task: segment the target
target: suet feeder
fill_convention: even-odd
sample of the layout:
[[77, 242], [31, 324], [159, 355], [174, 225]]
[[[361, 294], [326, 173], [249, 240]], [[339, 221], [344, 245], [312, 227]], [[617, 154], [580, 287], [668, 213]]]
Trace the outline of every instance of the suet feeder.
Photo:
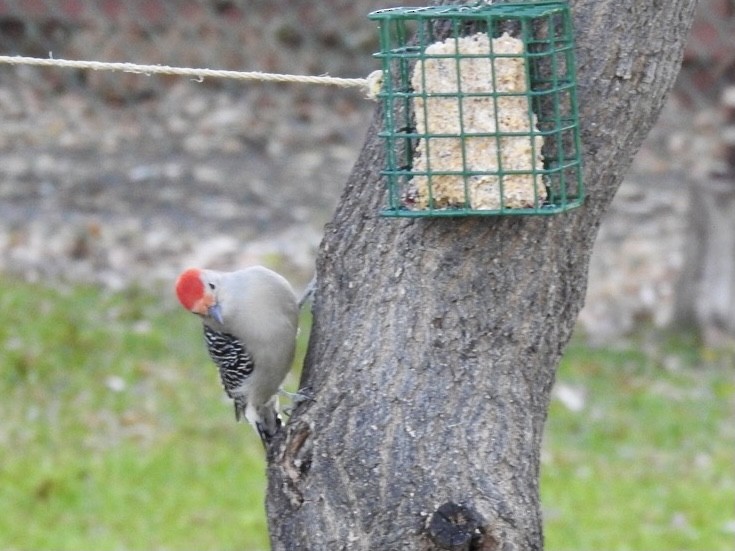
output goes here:
[[583, 199], [573, 31], [568, 4], [558, 1], [531, 1], [509, 3], [386, 9], [368, 15], [378, 22], [381, 51], [375, 55], [382, 61], [383, 82], [378, 97], [383, 106], [384, 122], [381, 134], [386, 144], [386, 167], [383, 172], [388, 184], [388, 202], [384, 216], [420, 217], [483, 215], [548, 214], [563, 212], [580, 205]]

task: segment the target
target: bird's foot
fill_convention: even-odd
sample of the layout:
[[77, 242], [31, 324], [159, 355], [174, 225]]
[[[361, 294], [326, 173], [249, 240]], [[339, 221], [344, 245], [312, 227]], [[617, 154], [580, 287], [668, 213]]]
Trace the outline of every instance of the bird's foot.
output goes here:
[[295, 406], [307, 401], [314, 401], [314, 398], [309, 394], [302, 391], [305, 389], [301, 389], [295, 393], [289, 392], [283, 389], [279, 389], [279, 393], [287, 397], [292, 401]]

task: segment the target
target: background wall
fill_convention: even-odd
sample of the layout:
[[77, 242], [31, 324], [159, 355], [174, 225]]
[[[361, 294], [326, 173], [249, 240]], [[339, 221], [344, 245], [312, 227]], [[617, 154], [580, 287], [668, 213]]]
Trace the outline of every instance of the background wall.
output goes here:
[[[68, 70], [0, 66], [0, 270], [33, 280], [54, 278], [98, 282], [113, 288], [169, 282], [184, 265], [201, 264], [223, 267], [259, 261], [275, 263], [302, 283], [309, 278], [316, 248], [360, 146], [374, 105], [357, 91], [298, 85], [274, 85], [208, 80], [199, 84], [183, 78]], [[237, 1], [5, 0], [0, 3], [0, 53], [64, 58], [355, 77], [363, 77], [378, 66], [370, 54], [377, 50], [375, 26], [365, 18], [366, 4], [342, 0], [319, 2], [277, 0]], [[723, 131], [718, 106], [723, 89], [735, 79], [735, 8], [730, 0], [702, 0], [679, 84], [605, 220], [591, 268], [588, 300], [579, 322], [588, 335], [601, 341], [626, 334], [640, 321], [664, 325], [672, 319], [676, 283], [684, 262], [683, 240], [688, 228], [689, 185], [715, 165]], [[389, 6], [390, 2], [370, 2], [369, 10]]]

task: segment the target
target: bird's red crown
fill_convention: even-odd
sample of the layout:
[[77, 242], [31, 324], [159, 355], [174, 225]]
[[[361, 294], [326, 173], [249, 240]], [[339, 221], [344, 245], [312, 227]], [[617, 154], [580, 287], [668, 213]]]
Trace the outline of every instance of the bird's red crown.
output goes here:
[[178, 278], [175, 285], [176, 294], [180, 302], [186, 309], [191, 311], [195, 306], [203, 297], [205, 290], [204, 285], [201, 279], [201, 271], [196, 268], [191, 268], [184, 271]]

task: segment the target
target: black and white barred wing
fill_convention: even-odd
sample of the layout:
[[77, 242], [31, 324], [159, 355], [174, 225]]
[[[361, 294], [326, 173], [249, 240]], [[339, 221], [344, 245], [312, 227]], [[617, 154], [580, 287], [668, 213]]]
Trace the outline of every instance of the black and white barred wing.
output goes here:
[[222, 384], [227, 395], [234, 400], [236, 420], [240, 419], [245, 413], [246, 403], [245, 398], [237, 392], [254, 370], [254, 363], [252, 357], [242, 343], [237, 338], [230, 334], [216, 331], [205, 324], [204, 329], [205, 340], [210, 357], [218, 367]]

